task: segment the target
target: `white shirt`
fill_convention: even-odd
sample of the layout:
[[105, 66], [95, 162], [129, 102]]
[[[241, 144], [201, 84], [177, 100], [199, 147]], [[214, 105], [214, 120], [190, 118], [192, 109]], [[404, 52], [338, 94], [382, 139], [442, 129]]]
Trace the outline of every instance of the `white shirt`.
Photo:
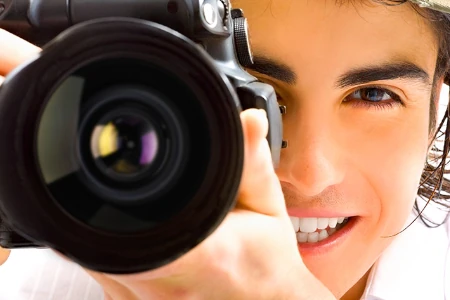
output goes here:
[[46, 249], [14, 249], [5, 263], [0, 266], [0, 300], [104, 300], [104, 294], [101, 286], [80, 267], [76, 264], [65, 260], [55, 254], [52, 250]]
[[[393, 242], [383, 253], [374, 265], [369, 276], [363, 296], [360, 300], [450, 300], [450, 220], [437, 228], [427, 228], [421, 220], [417, 219], [409, 228], [395, 238]], [[431, 213], [433, 222], [439, 212]], [[433, 206], [428, 206], [425, 211], [429, 213]], [[413, 214], [408, 221], [407, 225], [415, 218]], [[444, 220], [438, 216], [436, 221]]]

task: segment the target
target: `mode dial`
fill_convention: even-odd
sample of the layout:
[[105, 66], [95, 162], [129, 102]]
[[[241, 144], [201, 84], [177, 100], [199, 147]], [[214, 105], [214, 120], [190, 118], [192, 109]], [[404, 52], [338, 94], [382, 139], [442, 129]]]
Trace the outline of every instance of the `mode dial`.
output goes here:
[[251, 66], [253, 63], [253, 56], [251, 50], [247, 19], [245, 18], [242, 9], [233, 9], [231, 12], [231, 17], [233, 18], [235, 47], [240, 64], [245, 67]]

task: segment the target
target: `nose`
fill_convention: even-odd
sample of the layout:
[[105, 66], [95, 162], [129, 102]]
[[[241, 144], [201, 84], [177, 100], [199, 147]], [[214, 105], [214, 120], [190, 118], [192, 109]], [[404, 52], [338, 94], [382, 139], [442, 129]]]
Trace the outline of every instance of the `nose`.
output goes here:
[[328, 118], [323, 115], [308, 114], [302, 114], [285, 123], [285, 137], [289, 140], [288, 148], [282, 150], [280, 165], [277, 171], [278, 176], [281, 181], [289, 182], [296, 187], [297, 191], [306, 197], [310, 197], [315, 196], [323, 192], [327, 187], [338, 184], [343, 180], [345, 172], [345, 167], [343, 153], [343, 145], [339, 138], [340, 134], [339, 127], [332, 119], [332, 117]]

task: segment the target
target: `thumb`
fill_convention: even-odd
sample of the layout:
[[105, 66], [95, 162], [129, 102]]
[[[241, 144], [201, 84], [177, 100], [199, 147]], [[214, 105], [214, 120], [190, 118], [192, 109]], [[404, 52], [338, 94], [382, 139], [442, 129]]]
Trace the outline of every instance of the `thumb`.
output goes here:
[[272, 162], [270, 148], [266, 138], [268, 131], [268, 122], [265, 110], [251, 109], [241, 112], [241, 118], [244, 134], [245, 151], [243, 177], [242, 177], [238, 199], [237, 208], [247, 209], [262, 214], [274, 216], [287, 215], [284, 199], [279, 180], [275, 173]]

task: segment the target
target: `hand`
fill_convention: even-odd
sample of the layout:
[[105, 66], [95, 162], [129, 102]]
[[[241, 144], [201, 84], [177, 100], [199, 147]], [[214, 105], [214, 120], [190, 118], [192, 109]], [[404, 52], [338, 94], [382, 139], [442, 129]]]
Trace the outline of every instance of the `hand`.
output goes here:
[[309, 271], [303, 263], [298, 251], [296, 238], [285, 207], [284, 199], [278, 179], [274, 172], [271, 162], [269, 146], [265, 138], [268, 127], [266, 114], [253, 109], [245, 111], [241, 115], [245, 136], [245, 162], [243, 178], [241, 184], [237, 206], [215, 232], [196, 248], [173, 263], [156, 270], [134, 275], [112, 275], [89, 272], [103, 286], [109, 300], [140, 299], [293, 299], [323, 300], [335, 298]]
[[40, 51], [40, 48], [30, 43], [15, 36], [4, 30], [0, 29], [0, 76], [4, 76], [33, 55]]
[[[331, 293], [312, 275], [303, 263], [297, 247], [296, 237], [286, 210], [280, 184], [271, 164], [270, 151], [265, 137], [268, 129], [267, 119], [264, 112], [253, 109], [241, 113], [245, 137], [245, 165], [237, 205], [215, 232], [197, 247], [176, 261], [159, 269], [132, 275], [117, 275], [103, 274], [87, 270], [103, 287], [108, 300], [161, 299], [297, 299], [319, 300], [335, 299]], [[41, 49], [0, 29], [0, 76], [4, 76]], [[0, 249], [0, 264], [3, 251], [10, 252]]]

